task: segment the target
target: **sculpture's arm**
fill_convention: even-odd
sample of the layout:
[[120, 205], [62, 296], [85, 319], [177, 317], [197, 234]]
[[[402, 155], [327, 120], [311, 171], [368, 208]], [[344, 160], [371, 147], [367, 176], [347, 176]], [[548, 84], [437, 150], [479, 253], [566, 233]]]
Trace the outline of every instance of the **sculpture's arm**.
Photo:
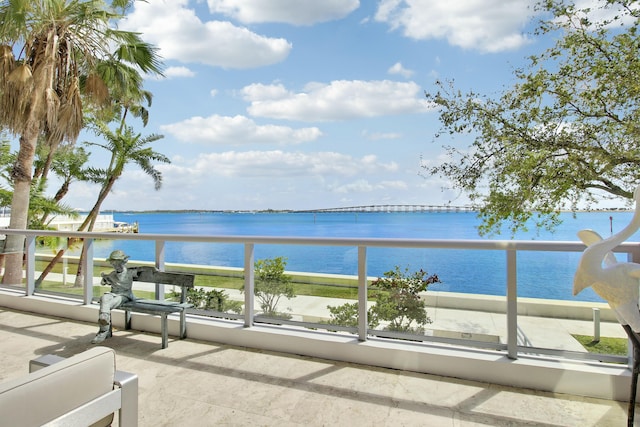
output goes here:
[[[589, 229], [581, 230], [577, 233], [580, 240], [588, 247], [603, 240], [603, 238], [596, 231]], [[604, 264], [607, 266], [612, 266], [618, 262], [613, 252], [607, 252], [604, 258]]]

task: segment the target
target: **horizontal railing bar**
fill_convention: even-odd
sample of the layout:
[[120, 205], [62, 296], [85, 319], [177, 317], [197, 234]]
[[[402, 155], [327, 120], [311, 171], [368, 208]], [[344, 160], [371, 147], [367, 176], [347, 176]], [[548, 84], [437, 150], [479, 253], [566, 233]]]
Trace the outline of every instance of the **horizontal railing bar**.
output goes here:
[[420, 342], [432, 342], [436, 343], [454, 345], [466, 347], [499, 350], [507, 350], [507, 345], [506, 344], [460, 338], [443, 337], [422, 335], [407, 333], [369, 329], [367, 334], [381, 338], [387, 338], [409, 340]]
[[300, 327], [311, 329], [321, 329], [331, 331], [342, 331], [357, 334], [357, 328], [353, 327], [348, 327], [323, 323], [312, 322], [291, 320], [289, 319], [280, 319], [257, 314], [254, 318], [254, 322], [256, 323], [272, 325], [284, 325]]
[[[34, 293], [37, 295], [61, 297], [66, 299], [82, 301], [83, 299], [82, 295], [79, 295], [61, 292], [62, 291], [53, 291], [36, 288]], [[94, 300], [98, 301], [99, 297], [94, 297]]]
[[210, 318], [216, 318], [232, 320], [241, 320], [245, 317], [241, 314], [231, 313], [208, 309], [201, 309], [191, 307], [193, 308], [188, 308], [184, 311], [190, 316], [198, 316]]
[[541, 355], [549, 355], [572, 359], [600, 361], [614, 363], [627, 364], [628, 360], [628, 357], [624, 356], [605, 354], [556, 349], [524, 346], [518, 346], [518, 354]]
[[[576, 241], [532, 241], [510, 240], [482, 240], [414, 239], [370, 238], [298, 237], [236, 235], [231, 236], [203, 235], [124, 233], [73, 232], [69, 231], [3, 229], [0, 233], [33, 236], [48, 236], [69, 237], [81, 239], [130, 240], [227, 243], [283, 244], [288, 245], [351, 246], [439, 249], [484, 250], [550, 251], [567, 252], [582, 252], [586, 248], [583, 243]], [[613, 251], [620, 252], [630, 252], [637, 249], [638, 243], [624, 242]]]

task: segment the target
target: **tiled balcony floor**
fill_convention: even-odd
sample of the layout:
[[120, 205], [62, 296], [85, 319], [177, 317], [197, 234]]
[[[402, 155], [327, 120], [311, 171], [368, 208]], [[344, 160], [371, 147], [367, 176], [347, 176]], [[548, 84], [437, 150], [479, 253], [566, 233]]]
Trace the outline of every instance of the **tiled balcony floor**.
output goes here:
[[[141, 426], [469, 426], [626, 426], [627, 403], [531, 391], [415, 373], [249, 349], [171, 337], [168, 349], [160, 349], [160, 336], [134, 331], [119, 331], [103, 344], [116, 350], [118, 369], [139, 375], [139, 421]], [[0, 307], [0, 381], [27, 373], [29, 360], [45, 354], [54, 354], [67, 357], [87, 349], [97, 329], [97, 325], [8, 310]]]

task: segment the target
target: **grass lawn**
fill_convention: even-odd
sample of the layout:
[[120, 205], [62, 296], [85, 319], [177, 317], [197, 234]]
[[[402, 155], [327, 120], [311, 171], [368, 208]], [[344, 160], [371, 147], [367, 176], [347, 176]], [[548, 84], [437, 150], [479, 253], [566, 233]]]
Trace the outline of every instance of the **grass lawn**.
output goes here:
[[[358, 287], [356, 278], [340, 276], [319, 276], [290, 273], [296, 295], [302, 295], [332, 298], [340, 298], [348, 300], [358, 300]], [[174, 270], [170, 267], [169, 271], [175, 271], [195, 274], [195, 285], [223, 289], [242, 289], [244, 281], [241, 272], [231, 272], [213, 267], [188, 267]], [[44, 279], [43, 290], [73, 294], [82, 294], [82, 289], [73, 287], [71, 282], [63, 286], [61, 283]], [[68, 281], [73, 282], [78, 266], [69, 262], [67, 273]], [[48, 263], [43, 261], [36, 261], [36, 270], [42, 271]], [[108, 291], [106, 287], [101, 290], [97, 286], [94, 290], [94, 295], [99, 296]], [[59, 262], [51, 272], [61, 274], [63, 265]], [[369, 299], [374, 301], [375, 297], [373, 293], [381, 291], [369, 288]], [[142, 295], [146, 293], [136, 291], [137, 296], [145, 298], [153, 298], [153, 294]], [[101, 271], [110, 271], [111, 267], [96, 267], [96, 275]], [[131, 263], [131, 268], [144, 263]]]
[[[357, 286], [352, 286], [340, 284], [332, 284], [300, 283], [293, 283], [296, 295], [306, 295], [327, 297], [332, 298], [357, 299]], [[243, 278], [196, 273], [195, 285], [199, 286], [226, 289], [241, 289], [243, 285]], [[71, 282], [64, 286], [59, 282], [44, 280], [42, 289], [50, 291], [82, 295], [82, 288], [73, 288]], [[99, 296], [108, 291], [108, 287], [94, 287], [94, 295]], [[72, 282], [75, 278], [74, 273], [69, 272], [69, 280]], [[154, 295], [143, 296], [137, 291], [138, 296], [146, 298]]]
[[586, 350], [592, 353], [617, 355], [626, 356], [628, 353], [627, 347], [629, 341], [625, 338], [619, 338], [601, 337], [599, 342], [594, 342], [592, 336], [578, 335], [573, 335], [573, 337], [581, 343]]

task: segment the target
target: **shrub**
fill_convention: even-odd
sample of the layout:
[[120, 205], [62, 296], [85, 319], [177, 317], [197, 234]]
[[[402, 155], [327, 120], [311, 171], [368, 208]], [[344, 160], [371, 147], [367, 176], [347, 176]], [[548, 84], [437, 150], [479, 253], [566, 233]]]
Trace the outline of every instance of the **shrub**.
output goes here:
[[[255, 281], [254, 292], [259, 302], [263, 314], [268, 316], [286, 318], [292, 317], [285, 313], [281, 313], [277, 312], [277, 306], [280, 300], [283, 296], [289, 299], [296, 297], [291, 276], [285, 275], [286, 258], [282, 257], [271, 258], [258, 260], [254, 263], [255, 277]], [[241, 290], [244, 291], [244, 284]]]
[[[425, 309], [426, 304], [419, 294], [426, 291], [429, 285], [440, 281], [436, 275], [430, 275], [422, 269], [410, 274], [408, 267], [402, 272], [397, 265], [394, 269], [386, 272], [371, 284], [372, 288], [376, 289], [374, 293], [375, 304], [368, 309], [368, 326], [373, 329], [382, 323], [386, 323], [385, 330], [401, 332], [424, 333], [424, 325], [432, 323]], [[351, 326], [357, 326], [358, 303], [348, 303], [337, 307], [327, 306], [331, 314], [331, 318], [327, 323], [336, 325]]]
[[238, 301], [229, 300], [228, 294], [223, 290], [219, 290], [215, 289], [207, 290], [203, 288], [195, 288], [187, 290], [186, 301], [194, 305], [194, 308], [206, 310], [212, 310], [222, 312], [226, 312], [230, 311], [236, 313], [241, 313], [242, 309], [242, 303]]

